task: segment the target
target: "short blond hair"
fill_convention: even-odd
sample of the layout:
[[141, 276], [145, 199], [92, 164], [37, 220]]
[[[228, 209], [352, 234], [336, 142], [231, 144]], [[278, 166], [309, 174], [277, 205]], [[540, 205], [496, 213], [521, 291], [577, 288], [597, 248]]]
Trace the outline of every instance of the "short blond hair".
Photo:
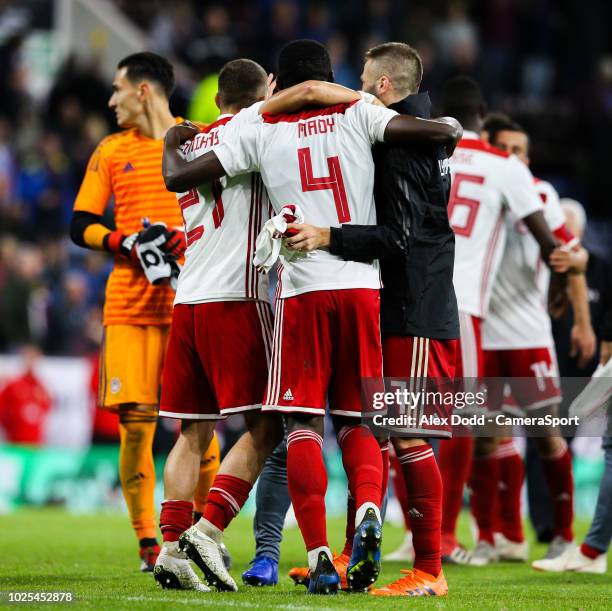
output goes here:
[[397, 42], [388, 42], [371, 48], [365, 54], [364, 61], [372, 60], [377, 69], [377, 78], [386, 75], [391, 81], [398, 94], [404, 96], [418, 92], [423, 73], [422, 59], [416, 49], [405, 43]]

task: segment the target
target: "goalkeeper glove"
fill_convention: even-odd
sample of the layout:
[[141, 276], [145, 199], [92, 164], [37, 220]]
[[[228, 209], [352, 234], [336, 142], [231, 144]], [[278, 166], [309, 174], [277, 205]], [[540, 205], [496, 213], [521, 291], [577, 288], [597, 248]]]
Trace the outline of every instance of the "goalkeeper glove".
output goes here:
[[[178, 268], [178, 266], [172, 257], [168, 255], [164, 248], [168, 242], [168, 238], [171, 234], [164, 223], [155, 223], [147, 226], [139, 235], [137, 239], [135, 248], [140, 262], [145, 275], [150, 282], [155, 285], [165, 280], [170, 281], [172, 277], [174, 268]], [[174, 274], [178, 277], [178, 273]]]
[[138, 234], [136, 242], [140, 244], [154, 241], [156, 245], [164, 254], [166, 260], [175, 260], [181, 257], [185, 250], [186, 244], [185, 235], [182, 230], [178, 229], [169, 230], [164, 222], [157, 222], [152, 224], [148, 224], [143, 231]]
[[119, 231], [111, 231], [104, 239], [104, 245], [106, 249], [113, 253], [122, 255], [134, 262], [137, 263], [138, 259], [135, 248], [139, 236], [141, 232], [136, 232], [126, 236]]
[[181, 229], [176, 228], [167, 231], [167, 239], [165, 243], [160, 246], [166, 255], [166, 258], [170, 260], [177, 260], [184, 254], [186, 247], [186, 241], [185, 232]]

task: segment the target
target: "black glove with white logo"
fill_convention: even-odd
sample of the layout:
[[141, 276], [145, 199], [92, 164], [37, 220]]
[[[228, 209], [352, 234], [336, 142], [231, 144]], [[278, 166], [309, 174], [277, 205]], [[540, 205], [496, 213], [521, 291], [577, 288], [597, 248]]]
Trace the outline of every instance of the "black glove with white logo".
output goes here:
[[136, 244], [136, 253], [146, 276], [150, 283], [156, 285], [166, 280], [170, 280], [177, 277], [177, 267], [180, 271], [180, 268], [173, 259], [172, 255], [167, 254], [165, 246], [172, 234], [164, 223], [158, 222], [148, 226], [148, 227], [139, 233]]

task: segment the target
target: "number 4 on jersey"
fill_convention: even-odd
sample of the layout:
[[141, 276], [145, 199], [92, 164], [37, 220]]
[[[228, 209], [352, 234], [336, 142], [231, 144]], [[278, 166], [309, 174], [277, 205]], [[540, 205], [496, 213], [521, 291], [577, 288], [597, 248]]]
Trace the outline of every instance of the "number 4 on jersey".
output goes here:
[[317, 177], [313, 177], [313, 171], [310, 148], [309, 147], [298, 149], [299, 167], [300, 171], [302, 190], [306, 192], [322, 190], [331, 190], [333, 195], [339, 223], [345, 223], [350, 222], [351, 218], [339, 160], [339, 156], [328, 157], [327, 161], [329, 172], [329, 176]]

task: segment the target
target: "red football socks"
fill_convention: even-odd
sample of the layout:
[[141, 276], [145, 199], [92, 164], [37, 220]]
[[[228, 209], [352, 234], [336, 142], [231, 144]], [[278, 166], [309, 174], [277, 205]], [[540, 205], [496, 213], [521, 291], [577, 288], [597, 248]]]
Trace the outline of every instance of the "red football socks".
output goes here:
[[328, 546], [326, 528], [325, 495], [327, 487], [327, 475], [322, 453], [322, 437], [311, 430], [301, 429], [292, 432], [288, 435], [287, 446], [287, 474], [289, 491], [298, 524], [308, 551], [324, 546]]
[[405, 481], [409, 508], [408, 512], [412, 526], [413, 542], [415, 553], [414, 568], [434, 576], [438, 575], [441, 569], [441, 531], [442, 509], [442, 481], [439, 469], [432, 449], [429, 443], [399, 450], [397, 454]]
[[475, 456], [473, 463], [469, 486], [471, 491], [470, 498], [470, 507], [479, 529], [479, 540], [487, 542], [494, 546], [494, 527], [498, 509], [499, 465], [497, 456], [493, 453], [485, 456]]
[[401, 465], [396, 455], [394, 454], [389, 456], [392, 469], [392, 476], [395, 495], [400, 505], [404, 517], [405, 527], [407, 531], [411, 529], [408, 511], [409, 510], [407, 492]]
[[345, 545], [342, 553], [351, 557], [352, 551], [353, 541], [355, 533], [355, 521], [356, 509], [355, 502], [349, 490], [347, 501], [347, 520], [345, 534]]
[[380, 443], [380, 447], [382, 462], [381, 496], [380, 500], [379, 507], [382, 507], [388, 489], [389, 475], [389, 448], [390, 442], [387, 438], [386, 440]]
[[474, 441], [473, 437], [452, 437], [454, 438], [440, 442], [439, 467], [443, 483], [442, 532], [446, 540], [455, 539], [457, 521], [462, 507], [464, 488], [471, 473]]
[[349, 489], [355, 500], [355, 505], [357, 509], [367, 502], [371, 502], [379, 508], [381, 501], [381, 490], [383, 474], [383, 470], [381, 449], [376, 439], [368, 427], [360, 425], [342, 427], [338, 433], [338, 441], [342, 454], [343, 465], [349, 482]]
[[523, 542], [524, 536], [521, 514], [521, 493], [525, 471], [524, 462], [513, 441], [509, 440], [502, 441], [495, 453], [498, 459], [499, 465], [499, 517], [495, 530], [500, 532], [509, 540], [513, 542]]
[[212, 486], [209, 491], [208, 500], [203, 517], [210, 522], [220, 530], [224, 531], [231, 521], [240, 511], [247, 499], [252, 488], [252, 484], [240, 478], [224, 474], [218, 474], [215, 478]]
[[591, 559], [594, 559], [603, 554], [607, 552], [602, 551], [592, 547], [585, 543], [581, 543], [580, 550], [583, 555]]
[[551, 494], [554, 510], [555, 536], [561, 536], [567, 541], [573, 541], [573, 531], [572, 527], [573, 515], [573, 482], [571, 456], [567, 444], [563, 441], [563, 447], [553, 455], [542, 458], [543, 471]]
[[[352, 552], [353, 539], [355, 532], [355, 526], [356, 504], [350, 488], [347, 500], [347, 519], [345, 535], [345, 543], [342, 554], [350, 556]], [[388, 485], [389, 471], [389, 440], [380, 443], [380, 447], [382, 459], [382, 485], [380, 505], [382, 506]]]
[[163, 537], [163, 542], [173, 542], [178, 541], [180, 535], [192, 525], [193, 504], [191, 501], [171, 500], [163, 500], [160, 516], [160, 527]]

